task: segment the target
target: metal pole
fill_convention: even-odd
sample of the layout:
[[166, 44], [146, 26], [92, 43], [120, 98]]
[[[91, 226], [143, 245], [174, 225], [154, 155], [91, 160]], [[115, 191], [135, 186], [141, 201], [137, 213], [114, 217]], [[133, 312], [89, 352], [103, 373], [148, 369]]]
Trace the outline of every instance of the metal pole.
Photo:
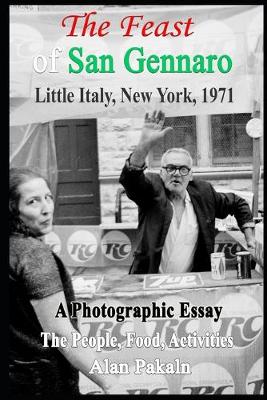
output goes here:
[[253, 215], [254, 217], [258, 217], [258, 205], [259, 189], [260, 169], [260, 138], [253, 138], [253, 167], [252, 180], [253, 200], [253, 205], [252, 209]]

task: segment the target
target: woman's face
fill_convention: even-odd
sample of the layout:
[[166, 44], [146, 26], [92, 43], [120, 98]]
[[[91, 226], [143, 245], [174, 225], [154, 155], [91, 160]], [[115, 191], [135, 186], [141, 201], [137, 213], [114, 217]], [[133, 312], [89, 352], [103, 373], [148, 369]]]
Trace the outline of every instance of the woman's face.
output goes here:
[[47, 185], [44, 179], [40, 178], [34, 178], [18, 186], [18, 188], [20, 195], [19, 206], [18, 204], [20, 218], [35, 236], [42, 236], [49, 233], [52, 229], [52, 225], [54, 208], [54, 204], [53, 197], [50, 190]]

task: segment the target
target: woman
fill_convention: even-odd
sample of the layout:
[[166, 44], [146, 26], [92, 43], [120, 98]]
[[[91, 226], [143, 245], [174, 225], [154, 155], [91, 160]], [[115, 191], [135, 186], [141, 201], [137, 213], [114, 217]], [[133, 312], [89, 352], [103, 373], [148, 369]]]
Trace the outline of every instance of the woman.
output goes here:
[[46, 181], [43, 177], [28, 169], [15, 169], [10, 169], [10, 192], [9, 202], [10, 224], [10, 359], [10, 399], [29, 398], [30, 396], [55, 399], [58, 394], [64, 398], [75, 398], [79, 395], [78, 386], [78, 371], [82, 372], [102, 388], [105, 393], [123, 393], [117, 384], [118, 379], [113, 376], [97, 375], [88, 375], [89, 368], [97, 356], [94, 350], [89, 348], [74, 348], [70, 346], [57, 348], [44, 347], [41, 336], [41, 332], [52, 332], [59, 337], [66, 337], [71, 344], [71, 334], [77, 329], [77, 321], [69, 318], [55, 318], [56, 312], [61, 302], [66, 310], [74, 296], [70, 277], [61, 261], [42, 240], [43, 236], [51, 231], [53, 218], [54, 206], [53, 197]]

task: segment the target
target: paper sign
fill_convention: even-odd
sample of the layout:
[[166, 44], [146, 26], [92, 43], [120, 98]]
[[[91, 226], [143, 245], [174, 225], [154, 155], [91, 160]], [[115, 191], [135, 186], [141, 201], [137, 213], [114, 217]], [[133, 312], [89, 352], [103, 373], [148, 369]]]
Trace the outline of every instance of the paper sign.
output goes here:
[[144, 290], [169, 289], [176, 289], [190, 287], [203, 286], [203, 281], [199, 273], [194, 274], [190, 273], [188, 274], [170, 274], [164, 275], [160, 274], [154, 275], [149, 275], [145, 276], [144, 283]]

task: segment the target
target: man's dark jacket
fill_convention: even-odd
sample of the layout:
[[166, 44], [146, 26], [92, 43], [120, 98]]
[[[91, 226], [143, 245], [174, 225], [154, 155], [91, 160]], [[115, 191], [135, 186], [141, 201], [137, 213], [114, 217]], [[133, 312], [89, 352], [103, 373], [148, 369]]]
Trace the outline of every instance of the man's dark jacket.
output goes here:
[[[130, 274], [145, 274], [158, 273], [163, 247], [172, 217], [173, 211], [170, 201], [167, 196], [167, 192], [159, 174], [149, 172], [145, 174], [142, 170], [136, 170], [129, 168], [127, 162], [122, 171], [120, 178], [120, 183], [124, 186], [127, 196], [138, 205], [139, 217], [137, 244], [133, 262], [130, 270]], [[187, 190], [189, 194], [198, 220], [199, 228], [198, 244], [194, 258], [193, 266], [191, 272], [210, 270], [210, 254], [214, 251], [215, 231], [215, 218], [224, 219], [230, 214], [235, 216], [240, 228], [245, 224], [253, 221], [253, 217], [246, 201], [233, 193], [218, 193], [208, 182], [200, 180], [194, 178], [188, 185]]]

